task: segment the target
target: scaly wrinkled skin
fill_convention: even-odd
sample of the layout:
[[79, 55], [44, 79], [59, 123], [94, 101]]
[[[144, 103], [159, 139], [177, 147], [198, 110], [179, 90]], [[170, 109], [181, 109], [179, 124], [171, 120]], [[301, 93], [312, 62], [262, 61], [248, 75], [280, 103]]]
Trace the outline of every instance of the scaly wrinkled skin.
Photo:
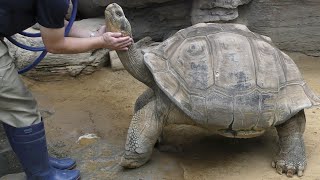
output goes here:
[[[156, 95], [151, 98], [147, 96], [149, 98], [142, 98], [141, 101], [145, 105], [136, 111], [132, 119], [131, 123], [129, 127], [125, 149], [125, 153], [122, 158], [121, 163], [122, 166], [128, 168], [136, 168], [141, 166], [147, 162], [150, 159], [154, 146], [161, 134], [169, 113], [170, 109], [171, 101], [162, 93], [160, 89], [156, 89], [155, 93]], [[146, 94], [153, 94], [148, 90], [146, 91], [149, 92], [140, 96], [141, 97], [145, 97]], [[136, 103], [140, 102], [139, 98]]]
[[[135, 106], [135, 112], [130, 125], [127, 137], [127, 142], [125, 146], [125, 153], [120, 164], [124, 167], [129, 168], [136, 168], [146, 163], [150, 158], [154, 145], [156, 142], [162, 131], [163, 123], [163, 118], [157, 112], [158, 99], [156, 98], [151, 89], [139, 97]], [[126, 70], [135, 78], [150, 87], [155, 87], [155, 83], [152, 75], [144, 63], [141, 51], [136, 48], [136, 44], [134, 44], [129, 47], [128, 51], [117, 51], [119, 57]], [[107, 30], [113, 32], [122, 32], [122, 34], [132, 36], [130, 24], [124, 15], [122, 8], [118, 4], [112, 3], [105, 9], [105, 17]]]
[[280, 151], [278, 155], [272, 163], [272, 165], [277, 171], [280, 174], [286, 173], [287, 177], [293, 177], [294, 173], [301, 177], [302, 176], [307, 163], [306, 162], [305, 148], [304, 144], [303, 135], [305, 128], [305, 121], [306, 123], [305, 116], [303, 109], [289, 120], [282, 124], [276, 127], [278, 132], [280, 147]]
[[136, 112], [133, 117], [131, 123], [129, 127], [125, 149], [125, 153], [121, 161], [121, 165], [127, 168], [135, 168], [140, 166], [146, 163], [149, 159], [152, 153], [153, 147], [156, 141], [162, 130], [162, 123], [156, 118], [156, 114], [154, 113], [155, 103], [157, 103], [153, 100], [146, 105], [141, 109]]

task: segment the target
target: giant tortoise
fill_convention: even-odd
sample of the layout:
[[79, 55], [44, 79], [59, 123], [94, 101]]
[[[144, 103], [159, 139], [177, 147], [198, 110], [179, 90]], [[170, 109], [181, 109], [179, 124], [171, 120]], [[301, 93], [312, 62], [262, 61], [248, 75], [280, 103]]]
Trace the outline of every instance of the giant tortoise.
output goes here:
[[[235, 24], [200, 23], [179, 31], [152, 50], [143, 53], [134, 44], [130, 46], [128, 51], [118, 51], [118, 55], [127, 71], [134, 77], [149, 87], [136, 101], [134, 113], [128, 132], [125, 148], [125, 153], [122, 158], [121, 165], [127, 168], [135, 168], [144, 164], [149, 160], [156, 142], [162, 132], [164, 126], [171, 124], [191, 124], [199, 126], [224, 136], [235, 138], [249, 138], [259, 136], [272, 127], [276, 127], [278, 133], [281, 150], [272, 163], [279, 173], [285, 173], [289, 176], [297, 175], [302, 177], [306, 164], [306, 159], [303, 135], [305, 128], [305, 116], [304, 109], [320, 104], [320, 100], [308, 87], [301, 75], [296, 65], [290, 57], [275, 47], [269, 38], [252, 32], [245, 25]], [[109, 31], [118, 32], [132, 36], [130, 23], [126, 18], [122, 9], [119, 5], [112, 3], [105, 9], [106, 25]]]

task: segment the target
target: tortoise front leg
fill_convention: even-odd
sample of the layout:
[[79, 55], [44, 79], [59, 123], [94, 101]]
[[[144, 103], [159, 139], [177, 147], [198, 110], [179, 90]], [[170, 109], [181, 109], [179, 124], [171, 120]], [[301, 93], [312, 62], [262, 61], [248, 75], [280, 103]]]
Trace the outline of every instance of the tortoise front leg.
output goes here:
[[156, 113], [156, 106], [155, 108], [156, 101], [152, 100], [147, 104], [135, 113], [133, 117], [128, 131], [127, 140], [125, 147], [125, 152], [120, 163], [122, 167], [129, 168], [136, 168], [141, 166], [149, 160], [153, 150], [153, 148], [162, 131], [163, 127], [163, 119], [158, 117]]
[[307, 163], [306, 162], [305, 148], [304, 144], [303, 135], [305, 128], [305, 123], [306, 121], [304, 111], [302, 110], [286, 122], [276, 127], [278, 132], [280, 147], [280, 151], [276, 159], [272, 162], [272, 166], [275, 167], [278, 173], [281, 174], [284, 172], [286, 173], [288, 177], [292, 177], [295, 174], [302, 176]]

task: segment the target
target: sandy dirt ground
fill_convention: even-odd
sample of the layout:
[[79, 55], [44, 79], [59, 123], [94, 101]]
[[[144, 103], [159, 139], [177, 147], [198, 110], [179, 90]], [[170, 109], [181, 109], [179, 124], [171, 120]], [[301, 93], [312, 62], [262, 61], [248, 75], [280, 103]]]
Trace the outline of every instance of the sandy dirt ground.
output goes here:
[[[110, 179], [155, 180], [161, 179], [170, 180], [236, 180], [240, 179], [247, 180], [278, 180], [289, 179], [284, 175], [279, 175], [271, 166], [271, 161], [278, 151], [276, 131], [272, 129], [260, 137], [251, 139], [231, 139], [218, 136], [209, 136], [206, 132], [196, 128], [183, 127], [165, 130], [165, 142], [182, 147], [182, 152], [161, 152], [155, 148], [151, 161], [140, 168], [132, 170], [124, 170], [118, 164], [123, 151], [128, 127], [132, 117], [135, 99], [147, 88], [124, 71], [114, 72], [107, 67], [91, 75], [57, 82], [36, 82], [24, 79], [38, 100], [40, 107], [47, 117], [45, 120], [48, 140], [51, 153], [60, 156], [70, 156], [78, 160], [77, 168], [81, 170], [83, 180], [106, 180]], [[304, 136], [305, 140], [308, 164], [305, 174], [302, 178], [295, 177], [290, 179], [320, 180], [320, 107], [306, 110], [307, 125]], [[313, 58], [298, 54], [290, 54], [298, 65], [305, 79], [311, 88], [320, 95], [320, 58]], [[100, 137], [97, 141], [86, 145], [77, 143], [78, 137], [87, 133], [94, 133]]]

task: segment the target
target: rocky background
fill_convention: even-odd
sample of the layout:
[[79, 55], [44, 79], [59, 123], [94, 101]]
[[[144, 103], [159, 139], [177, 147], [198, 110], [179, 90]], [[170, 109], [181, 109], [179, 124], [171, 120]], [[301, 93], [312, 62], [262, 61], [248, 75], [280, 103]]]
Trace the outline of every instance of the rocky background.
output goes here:
[[105, 6], [110, 3], [115, 2], [125, 8], [125, 12], [133, 26], [133, 31], [135, 39], [140, 39], [146, 36], [151, 36], [154, 40], [161, 41], [173, 32], [190, 25], [201, 22], [221, 22], [226, 23], [231, 22], [244, 24], [248, 26], [250, 30], [271, 37], [277, 46], [281, 49], [289, 51], [301, 52], [313, 56], [320, 56], [319, 50], [320, 50], [320, 0], [223, 0], [138, 0], [134, 1], [124, 0], [79, 0], [79, 15], [86, 17], [94, 17], [103, 15], [103, 11]]
[[[133, 28], [133, 34], [135, 41], [139, 40], [146, 37], [151, 37], [153, 41], [161, 42], [180, 29], [202, 22], [239, 23], [247, 25], [249, 29], [260, 34], [271, 37], [276, 46], [285, 51], [299, 52], [312, 56], [320, 56], [320, 0], [283, 0], [279, 1], [275, 0], [138, 0], [134, 1], [126, 0], [79, 0], [78, 12], [76, 25], [84, 28], [88, 28], [93, 31], [104, 24], [104, 10], [107, 5], [115, 2], [122, 6]], [[90, 74], [105, 65], [110, 63], [109, 51], [105, 49], [76, 55], [55, 55], [49, 54], [37, 67], [25, 75], [37, 80], [48, 81], [64, 79], [66, 75], [74, 77], [80, 74]], [[36, 58], [38, 54], [21, 50], [9, 44], [12, 56], [17, 60], [17, 68], [22, 68]], [[26, 44], [37, 45], [41, 45], [41, 39], [33, 39], [17, 36], [18, 40]]]

